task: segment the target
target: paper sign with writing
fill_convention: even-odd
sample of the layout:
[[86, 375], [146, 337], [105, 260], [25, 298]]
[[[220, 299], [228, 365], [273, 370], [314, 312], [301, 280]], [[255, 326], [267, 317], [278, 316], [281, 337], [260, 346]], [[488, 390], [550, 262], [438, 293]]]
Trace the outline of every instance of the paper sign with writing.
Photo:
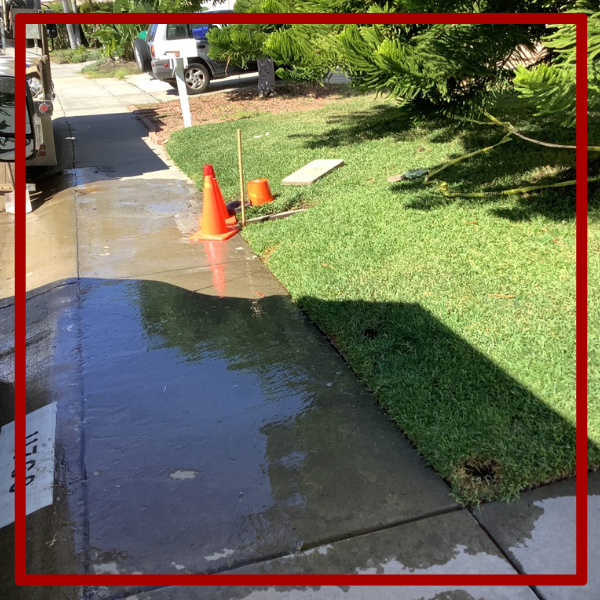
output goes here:
[[[51, 504], [53, 500], [56, 412], [56, 403], [52, 403], [28, 414], [26, 420], [26, 513], [29, 514]], [[2, 427], [0, 434], [0, 528], [14, 522], [15, 454], [15, 434], [14, 421]]]

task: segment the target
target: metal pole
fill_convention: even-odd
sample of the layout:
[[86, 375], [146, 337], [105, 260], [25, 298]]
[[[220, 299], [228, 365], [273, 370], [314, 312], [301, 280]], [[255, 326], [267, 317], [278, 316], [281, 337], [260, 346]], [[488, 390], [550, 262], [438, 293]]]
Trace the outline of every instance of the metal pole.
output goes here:
[[242, 224], [243, 228], [246, 224], [245, 211], [244, 188], [243, 164], [242, 155], [242, 150], [241, 129], [237, 129], [238, 153], [239, 168], [240, 180], [240, 190], [241, 204]]

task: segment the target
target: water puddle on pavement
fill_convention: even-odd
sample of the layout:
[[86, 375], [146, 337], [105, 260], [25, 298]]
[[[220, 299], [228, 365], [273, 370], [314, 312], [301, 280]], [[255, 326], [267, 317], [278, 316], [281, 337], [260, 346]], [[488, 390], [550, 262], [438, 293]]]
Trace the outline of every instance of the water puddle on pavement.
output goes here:
[[[70, 285], [67, 319], [55, 305], [56, 324], [46, 360], [32, 364], [31, 378], [37, 369], [59, 373], [65, 353], [75, 352], [76, 381], [55, 376], [40, 379], [49, 398], [68, 384], [70, 403], [58, 403], [57, 446], [69, 460], [60, 475], [63, 501], [55, 503], [64, 525], [86, 534], [73, 547], [85, 572], [174, 573], [183, 564], [186, 572], [203, 572], [294, 551], [308, 543], [454, 506], [445, 484], [423, 464], [405, 440], [387, 420], [329, 344], [284, 295], [255, 299], [209, 296], [157, 281], [87, 279]], [[59, 289], [42, 298], [48, 303]], [[73, 418], [79, 414], [81, 421], [73, 428]], [[85, 481], [78, 474], [83, 465]], [[60, 349], [68, 341], [70, 350]]]

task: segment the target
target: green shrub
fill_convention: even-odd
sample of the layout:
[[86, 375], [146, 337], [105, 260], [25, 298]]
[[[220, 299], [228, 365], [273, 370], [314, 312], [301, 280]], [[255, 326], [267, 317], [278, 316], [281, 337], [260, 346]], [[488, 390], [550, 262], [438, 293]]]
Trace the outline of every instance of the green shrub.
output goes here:
[[133, 43], [137, 36], [146, 26], [133, 24], [110, 24], [99, 27], [92, 35], [102, 44], [104, 55], [108, 58], [118, 57], [126, 60], [133, 59]]
[[52, 61], [59, 64], [70, 63], [80, 63], [97, 60], [102, 58], [102, 53], [100, 49], [86, 48], [82, 46], [74, 50], [66, 48], [55, 50], [51, 55]]

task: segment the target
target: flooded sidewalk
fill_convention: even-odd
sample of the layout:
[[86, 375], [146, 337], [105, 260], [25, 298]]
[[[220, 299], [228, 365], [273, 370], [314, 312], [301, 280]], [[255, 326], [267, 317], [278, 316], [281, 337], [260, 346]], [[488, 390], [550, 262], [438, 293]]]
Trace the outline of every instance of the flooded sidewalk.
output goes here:
[[[225, 243], [189, 243], [188, 235], [196, 229], [202, 203], [193, 184], [144, 138], [148, 133], [132, 114], [111, 108], [109, 97], [76, 109], [65, 102], [57, 124], [64, 133], [62, 155], [67, 162], [58, 190], [28, 216], [28, 412], [57, 403], [54, 503], [27, 516], [29, 572], [51, 574], [328, 573], [515, 573], [528, 568], [525, 559], [510, 557], [482, 527], [502, 530], [485, 509], [481, 519], [453, 501], [448, 486], [425, 462], [374, 401], [320, 331], [294, 305], [283, 288], [238, 235]], [[1, 596], [8, 599], [136, 598], [140, 600], [181, 600], [189, 598], [306, 600], [376, 598], [469, 598], [533, 600], [540, 596], [530, 588], [350, 588], [291, 589], [209, 588], [202, 591], [185, 588], [16, 588], [12, 583], [14, 525], [0, 528]], [[0, 426], [13, 420], [13, 305], [9, 283], [3, 279], [0, 319]], [[59, 100], [69, 97], [84, 84], [72, 76], [55, 78]], [[10, 240], [6, 236], [1, 260], [10, 272]], [[1, 215], [0, 227], [10, 232], [11, 218]]]

